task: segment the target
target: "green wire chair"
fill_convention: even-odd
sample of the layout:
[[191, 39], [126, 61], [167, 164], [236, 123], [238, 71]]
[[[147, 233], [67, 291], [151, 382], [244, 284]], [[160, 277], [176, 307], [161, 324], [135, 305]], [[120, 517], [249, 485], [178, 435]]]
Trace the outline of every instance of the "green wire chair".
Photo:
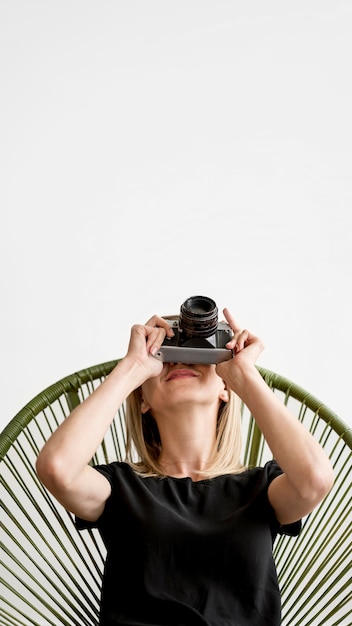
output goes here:
[[[0, 610], [0, 625], [5, 626], [95, 626], [98, 622], [98, 610], [105, 549], [97, 530], [77, 532], [71, 514], [65, 511], [40, 483], [35, 472], [36, 458], [45, 441], [74, 407], [90, 394], [110, 372], [118, 361], [111, 361], [68, 376], [40, 393], [17, 414], [0, 435], [1, 483], [3, 488], [2, 533], [1, 549], [3, 598]], [[306, 518], [299, 538], [280, 537], [275, 541], [274, 552], [282, 594], [283, 626], [351, 626], [350, 537], [351, 445], [352, 431], [328, 408], [299, 386], [273, 372], [258, 368], [265, 381], [323, 446], [329, 455], [335, 470], [335, 484], [333, 490], [313, 513]], [[243, 406], [244, 464], [260, 465], [271, 458], [271, 453], [247, 408]], [[125, 442], [124, 406], [121, 406], [111, 427], [91, 463], [102, 463], [124, 458]]]

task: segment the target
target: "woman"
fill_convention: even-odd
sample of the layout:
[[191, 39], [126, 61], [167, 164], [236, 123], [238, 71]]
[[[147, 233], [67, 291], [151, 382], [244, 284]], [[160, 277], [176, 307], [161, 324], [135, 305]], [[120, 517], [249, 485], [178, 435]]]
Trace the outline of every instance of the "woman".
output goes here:
[[[300, 519], [310, 513], [331, 489], [333, 482], [332, 468], [322, 448], [271, 391], [254, 365], [263, 348], [261, 340], [239, 326], [226, 308], [223, 313], [233, 333], [226, 347], [234, 352], [234, 358], [215, 365], [163, 363], [155, 357], [166, 336], [172, 337], [173, 330], [165, 319], [154, 316], [144, 325], [133, 325], [127, 354], [95, 392], [76, 408], [45, 445], [37, 460], [37, 471], [41, 480], [65, 508], [76, 515], [78, 528], [98, 526], [106, 544], [107, 553], [102, 592], [100, 625], [104, 626], [141, 625], [275, 626], [280, 624], [280, 597], [272, 554], [272, 544], [277, 533], [297, 535], [300, 529]], [[240, 400], [247, 405], [268, 443], [275, 459], [261, 468], [244, 469], [240, 462], [240, 425], [237, 405]], [[89, 463], [119, 407], [127, 397], [128, 462], [92, 468]], [[132, 460], [136, 450], [140, 459]]]

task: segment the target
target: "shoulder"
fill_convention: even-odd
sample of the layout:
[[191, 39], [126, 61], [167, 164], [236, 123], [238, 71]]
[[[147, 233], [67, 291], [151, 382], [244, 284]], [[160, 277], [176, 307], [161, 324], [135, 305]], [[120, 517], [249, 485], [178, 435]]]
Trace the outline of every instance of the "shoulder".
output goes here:
[[271, 495], [276, 485], [282, 481], [285, 476], [281, 468], [278, 464], [275, 459], [269, 461], [262, 467], [258, 467], [250, 469], [246, 472], [248, 484], [252, 486], [251, 495], [252, 501], [258, 507], [258, 511], [263, 512], [267, 515], [274, 533], [285, 534], [291, 536], [297, 536], [301, 529], [301, 522], [299, 514], [286, 519], [280, 516], [273, 503]]
[[212, 491], [217, 493], [219, 499], [228, 498], [232, 499], [238, 506], [253, 505], [257, 502], [260, 504], [262, 500], [267, 498], [268, 487], [273, 480], [282, 473], [280, 468], [275, 461], [270, 461], [262, 467], [258, 466], [244, 469], [240, 472], [221, 475], [208, 481], [209, 485], [213, 485], [214, 489]]
[[274, 459], [267, 462], [262, 466], [250, 467], [245, 469], [239, 473], [231, 475], [232, 479], [249, 487], [267, 488], [276, 477], [282, 474], [282, 470]]
[[131, 477], [136, 474], [129, 464], [125, 462], [116, 461], [106, 464], [101, 464], [93, 466], [93, 469], [100, 473], [110, 482], [111, 486], [114, 486], [115, 482], [119, 480], [123, 480], [125, 478]]
[[115, 496], [124, 490], [124, 484], [129, 482], [126, 477], [134, 471], [129, 467], [127, 463], [113, 462], [107, 464], [95, 465], [89, 469], [94, 470], [104, 477], [108, 482], [110, 486], [108, 495], [100, 504], [99, 511], [92, 514], [83, 510], [75, 510], [76, 524], [77, 528], [80, 530], [87, 528], [99, 527], [105, 517], [106, 510], [109, 509], [109, 504], [112, 500], [116, 500]]

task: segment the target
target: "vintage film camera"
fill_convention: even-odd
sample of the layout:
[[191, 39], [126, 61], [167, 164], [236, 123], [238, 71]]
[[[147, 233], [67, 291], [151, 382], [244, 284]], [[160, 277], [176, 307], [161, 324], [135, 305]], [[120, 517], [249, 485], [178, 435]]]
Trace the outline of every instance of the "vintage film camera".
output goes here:
[[233, 358], [233, 351], [224, 347], [232, 337], [232, 332], [228, 324], [222, 322], [218, 323], [218, 310], [215, 302], [210, 298], [203, 296], [194, 296], [189, 298], [181, 305], [179, 317], [166, 319], [171, 326], [176, 336], [169, 338], [167, 336], [155, 357], [164, 362], [199, 364], [215, 364]]

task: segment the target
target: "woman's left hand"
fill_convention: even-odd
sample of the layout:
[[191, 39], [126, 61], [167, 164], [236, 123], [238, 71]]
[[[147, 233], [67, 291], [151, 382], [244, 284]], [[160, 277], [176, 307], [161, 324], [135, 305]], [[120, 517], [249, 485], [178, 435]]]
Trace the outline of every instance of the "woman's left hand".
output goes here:
[[233, 336], [230, 341], [226, 344], [226, 348], [234, 350], [234, 358], [220, 363], [216, 366], [217, 374], [226, 381], [229, 387], [235, 391], [238, 391], [238, 387], [241, 383], [244, 375], [249, 369], [253, 369], [256, 361], [264, 349], [264, 345], [260, 338], [254, 335], [246, 329], [241, 329], [229, 311], [226, 307], [223, 311], [226, 320], [233, 332]]

